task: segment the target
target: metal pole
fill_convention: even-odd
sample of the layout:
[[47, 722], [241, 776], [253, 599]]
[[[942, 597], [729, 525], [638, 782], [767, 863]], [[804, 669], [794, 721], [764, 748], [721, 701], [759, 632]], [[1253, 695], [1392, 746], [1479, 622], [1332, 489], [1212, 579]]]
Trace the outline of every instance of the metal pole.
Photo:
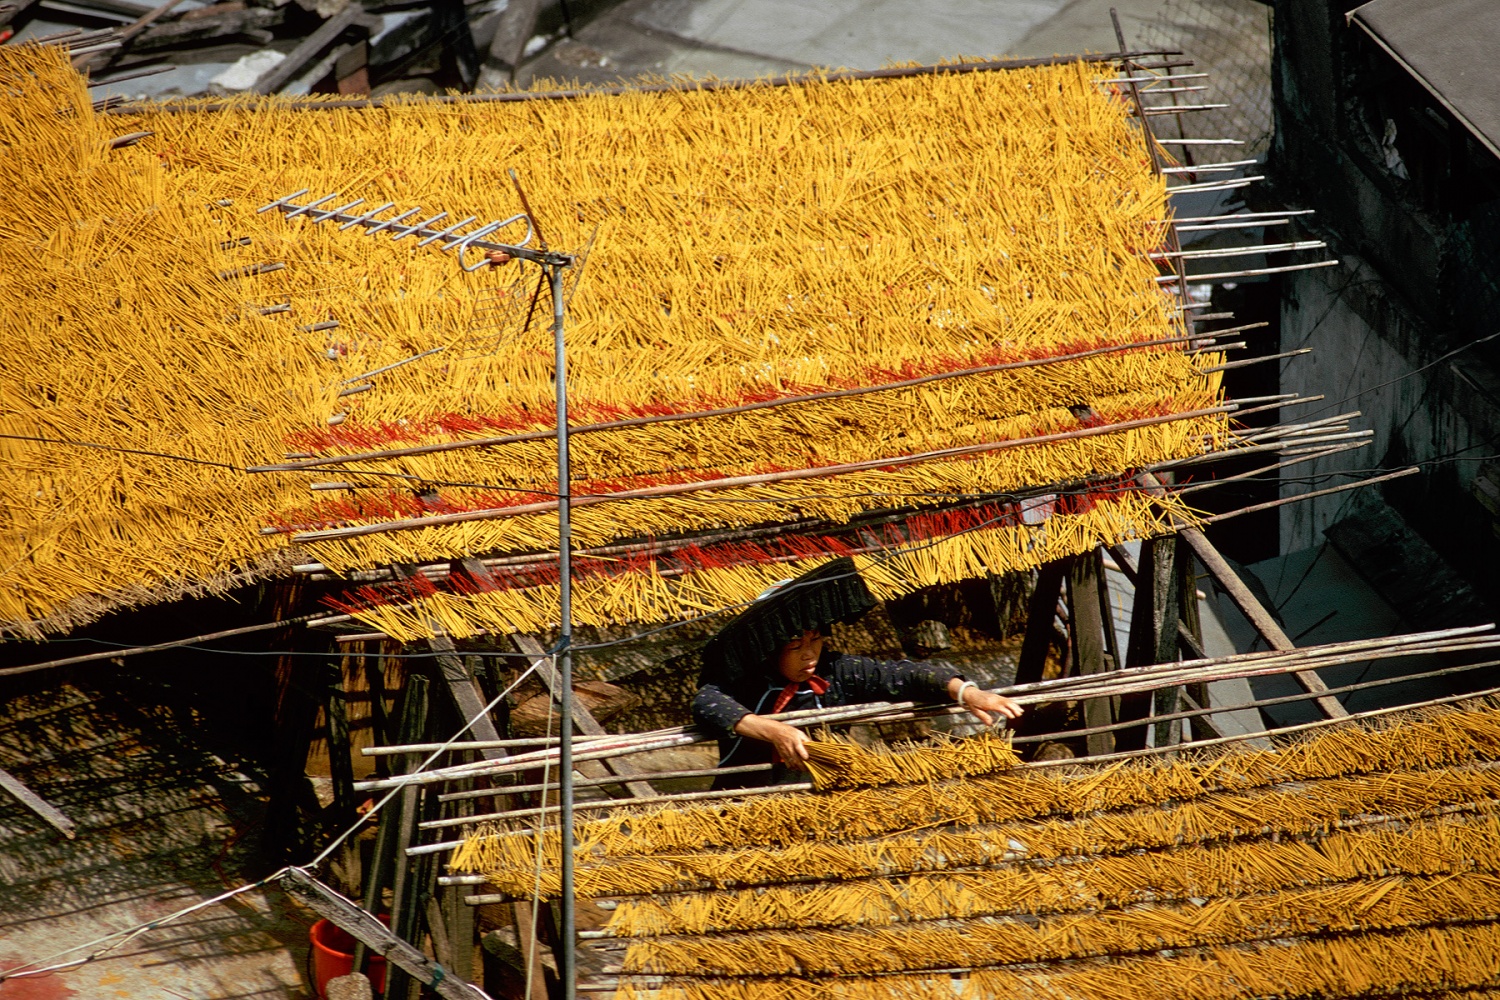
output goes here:
[[556, 696], [559, 701], [560, 732], [559, 775], [561, 845], [560, 954], [559, 959], [564, 1000], [575, 1000], [577, 983], [574, 879], [572, 727], [571, 594], [570, 564], [571, 558], [569, 458], [564, 320], [563, 267], [551, 264], [548, 268], [554, 312], [556, 408], [557, 412], [559, 559], [560, 587], [559, 684]]

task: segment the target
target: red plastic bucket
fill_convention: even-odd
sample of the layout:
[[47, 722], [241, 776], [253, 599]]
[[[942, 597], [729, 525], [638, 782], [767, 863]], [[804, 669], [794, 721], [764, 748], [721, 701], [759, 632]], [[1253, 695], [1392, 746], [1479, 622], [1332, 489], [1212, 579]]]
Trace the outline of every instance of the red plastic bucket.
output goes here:
[[[312, 925], [309, 933], [312, 950], [313, 978], [317, 997], [326, 998], [327, 983], [334, 978], [351, 974], [353, 970], [353, 953], [356, 943], [352, 936], [324, 918]], [[370, 954], [367, 975], [375, 992], [384, 992], [386, 963], [383, 956]]]

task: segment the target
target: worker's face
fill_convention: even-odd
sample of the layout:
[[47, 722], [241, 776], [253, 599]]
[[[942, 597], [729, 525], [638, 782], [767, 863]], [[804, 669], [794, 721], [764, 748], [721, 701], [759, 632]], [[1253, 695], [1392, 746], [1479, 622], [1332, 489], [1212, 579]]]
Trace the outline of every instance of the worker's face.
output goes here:
[[779, 654], [778, 668], [782, 676], [789, 682], [801, 683], [813, 676], [823, 649], [823, 637], [818, 631], [808, 630], [801, 635], [784, 643]]

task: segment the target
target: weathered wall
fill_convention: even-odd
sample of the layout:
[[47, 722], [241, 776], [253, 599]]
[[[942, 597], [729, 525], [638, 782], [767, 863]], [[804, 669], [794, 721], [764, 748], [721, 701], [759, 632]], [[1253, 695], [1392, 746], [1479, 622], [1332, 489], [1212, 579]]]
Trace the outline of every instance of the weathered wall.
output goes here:
[[[1422, 465], [1422, 474], [1383, 487], [1386, 500], [1456, 568], [1493, 601], [1500, 596], [1500, 548], [1496, 536], [1500, 467], [1486, 462], [1500, 450], [1500, 341], [1477, 343], [1500, 328], [1500, 166], [1421, 86], [1344, 19], [1346, 5], [1319, 0], [1277, 0], [1273, 75], [1277, 121], [1271, 168], [1282, 203], [1317, 209], [1309, 235], [1326, 238], [1341, 267], [1294, 274], [1283, 284], [1281, 348], [1313, 347], [1317, 353], [1282, 365], [1282, 390], [1326, 394], [1329, 400], [1301, 411], [1322, 416], [1357, 408], [1364, 414], [1355, 425], [1375, 430], [1372, 446], [1285, 472], [1284, 496], [1348, 480], [1306, 481], [1302, 477], [1334, 471]], [[1282, 509], [1280, 550], [1287, 553], [1315, 545], [1348, 500], [1338, 495]]]
[[[1282, 363], [1282, 391], [1327, 395], [1327, 400], [1305, 408], [1298, 417], [1324, 417], [1357, 409], [1363, 415], [1354, 425], [1376, 432], [1370, 446], [1286, 470], [1281, 492], [1288, 496], [1350, 480], [1346, 477], [1308, 482], [1304, 477], [1421, 463], [1422, 474], [1386, 486], [1386, 499], [1463, 574], [1493, 598], [1500, 589], [1494, 515], [1478, 499], [1476, 486], [1500, 437], [1500, 400], [1491, 388], [1495, 379], [1487, 364], [1465, 353], [1434, 364], [1432, 331], [1397, 301], [1388, 285], [1364, 262], [1345, 253], [1342, 267], [1296, 273], [1285, 284], [1282, 305], [1282, 351], [1311, 345], [1316, 353]], [[1281, 508], [1281, 551], [1294, 552], [1319, 544], [1322, 530], [1338, 519], [1350, 497], [1338, 494]]]

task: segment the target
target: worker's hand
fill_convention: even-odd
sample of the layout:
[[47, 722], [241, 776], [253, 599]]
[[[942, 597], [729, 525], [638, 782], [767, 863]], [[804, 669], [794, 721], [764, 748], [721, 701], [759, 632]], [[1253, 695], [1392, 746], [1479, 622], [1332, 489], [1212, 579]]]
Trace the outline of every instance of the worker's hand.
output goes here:
[[[985, 725], [992, 725], [997, 714], [1009, 720], [1015, 720], [1023, 714], [1023, 707], [1009, 698], [972, 686], [963, 689], [963, 706]], [[955, 677], [948, 683], [948, 695], [956, 699], [964, 683], [963, 678]]]
[[805, 771], [808, 754], [805, 746], [806, 738], [800, 730], [778, 721], [747, 713], [734, 727], [734, 732], [738, 735], [771, 743], [782, 761], [790, 767]]
[[485, 259], [493, 266], [501, 266], [507, 264], [515, 258], [505, 251], [492, 249], [485, 252]]

